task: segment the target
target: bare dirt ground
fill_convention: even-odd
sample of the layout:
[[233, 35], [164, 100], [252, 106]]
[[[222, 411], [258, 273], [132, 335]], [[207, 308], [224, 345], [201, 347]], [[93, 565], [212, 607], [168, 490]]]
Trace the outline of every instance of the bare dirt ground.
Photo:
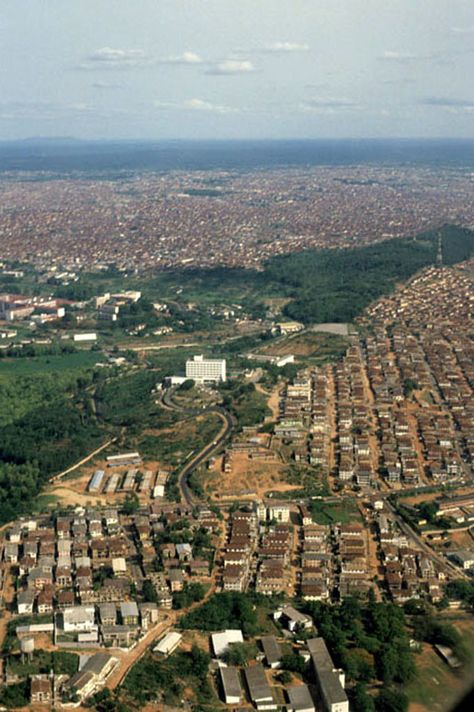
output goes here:
[[218, 495], [223, 496], [236, 495], [243, 490], [253, 490], [259, 497], [269, 490], [276, 490], [284, 492], [299, 488], [297, 486], [286, 483], [283, 478], [284, 465], [275, 459], [271, 461], [251, 460], [246, 452], [238, 452], [233, 454], [231, 472], [222, 472], [222, 458], [218, 458], [209, 473], [206, 486], [210, 494], [214, 496]]
[[[270, 396], [267, 401], [267, 405], [272, 413], [271, 420], [276, 420], [279, 415], [279, 405], [280, 399], [279, 388], [275, 388], [272, 392]], [[257, 385], [256, 387], [259, 391], [264, 393], [263, 389]]]
[[473, 535], [468, 531], [449, 531], [449, 538], [457, 547], [461, 548], [465, 547], [468, 548], [472, 547], [473, 543]]
[[52, 488], [45, 493], [56, 496], [61, 503], [67, 506], [94, 506], [99, 504], [101, 505], [111, 503], [111, 500], [104, 496], [95, 496], [88, 493], [82, 493], [72, 488], [64, 485]]

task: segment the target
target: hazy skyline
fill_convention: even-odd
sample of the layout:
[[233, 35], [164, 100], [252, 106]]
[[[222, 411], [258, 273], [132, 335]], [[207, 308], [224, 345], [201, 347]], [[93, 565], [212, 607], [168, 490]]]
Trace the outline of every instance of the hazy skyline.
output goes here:
[[63, 135], [85, 138], [265, 138], [374, 137], [474, 137], [474, 3], [470, 0], [205, 0], [15, 0], [2, 0], [0, 19], [0, 139]]

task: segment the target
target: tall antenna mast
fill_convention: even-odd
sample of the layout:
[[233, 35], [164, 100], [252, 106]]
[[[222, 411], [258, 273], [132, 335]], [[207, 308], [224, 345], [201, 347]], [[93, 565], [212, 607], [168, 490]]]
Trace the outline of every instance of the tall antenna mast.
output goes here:
[[442, 242], [442, 238], [441, 231], [439, 231], [438, 234], [438, 245], [437, 250], [436, 263], [437, 267], [442, 268], [443, 266], [443, 259]]

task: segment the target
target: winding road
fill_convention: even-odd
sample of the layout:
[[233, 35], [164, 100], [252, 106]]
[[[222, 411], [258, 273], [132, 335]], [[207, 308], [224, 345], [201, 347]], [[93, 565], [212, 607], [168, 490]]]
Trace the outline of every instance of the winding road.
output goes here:
[[222, 420], [223, 425], [217, 436], [188, 462], [181, 469], [178, 475], [178, 484], [180, 491], [182, 500], [189, 506], [193, 506], [198, 501], [194, 496], [188, 485], [188, 477], [199, 465], [218, 451], [222, 444], [227, 438], [233, 429], [235, 424], [232, 415], [222, 407], [216, 406], [200, 409], [190, 409], [184, 408], [175, 403], [173, 399], [174, 388], [170, 388], [163, 393], [161, 400], [162, 405], [167, 409], [177, 411], [185, 414], [191, 417], [208, 414], [216, 414]]

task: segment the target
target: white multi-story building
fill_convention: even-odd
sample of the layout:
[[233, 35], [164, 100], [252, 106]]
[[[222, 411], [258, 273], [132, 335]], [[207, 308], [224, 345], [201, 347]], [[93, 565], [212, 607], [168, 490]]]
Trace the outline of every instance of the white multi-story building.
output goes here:
[[195, 355], [193, 358], [186, 361], [186, 379], [192, 379], [198, 383], [213, 382], [222, 382], [226, 381], [226, 359], [205, 359], [203, 355]]

